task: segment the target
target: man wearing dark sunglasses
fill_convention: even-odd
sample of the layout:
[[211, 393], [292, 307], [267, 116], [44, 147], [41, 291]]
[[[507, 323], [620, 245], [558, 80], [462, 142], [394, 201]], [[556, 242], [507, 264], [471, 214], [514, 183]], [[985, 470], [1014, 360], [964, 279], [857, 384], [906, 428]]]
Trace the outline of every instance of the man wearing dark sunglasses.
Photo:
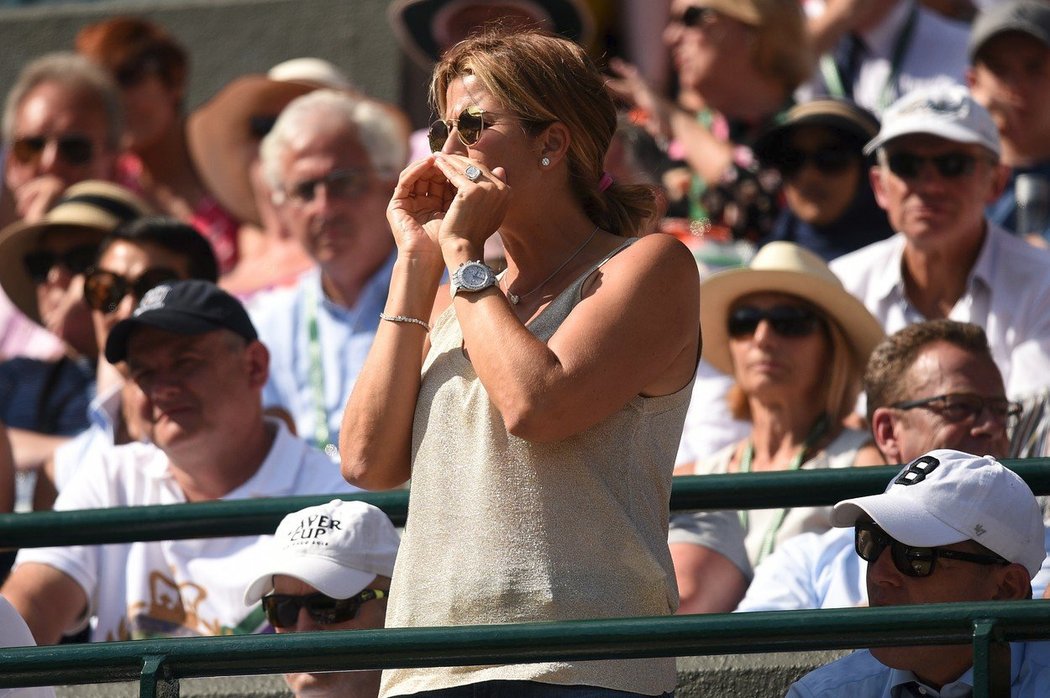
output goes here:
[[[271, 627], [278, 633], [338, 630], [379, 629], [385, 625], [386, 600], [400, 539], [386, 514], [371, 504], [337, 500], [295, 512], [283, 518], [268, 549], [259, 553], [257, 578], [246, 588], [244, 600], [247, 607], [261, 603]], [[381, 671], [356, 671], [339, 673], [285, 673], [288, 686], [301, 698], [376, 698]]]
[[291, 414], [300, 433], [337, 460], [338, 432], [345, 403], [374, 338], [385, 303], [395, 256], [392, 235], [384, 213], [408, 153], [407, 135], [385, 105], [331, 90], [318, 90], [290, 102], [260, 146], [261, 169], [273, 193], [272, 202], [284, 227], [317, 265], [300, 277], [294, 287], [256, 295], [250, 304], [253, 320], [271, 351], [272, 371], [263, 396], [266, 407], [280, 407]]
[[5, 183], [14, 196], [18, 218], [28, 222], [36, 222], [68, 186], [84, 180], [113, 180], [124, 123], [119, 91], [108, 75], [85, 58], [68, 53], [54, 53], [43, 56], [25, 66], [8, 95], [3, 125]]
[[1001, 142], [991, 115], [960, 86], [945, 86], [913, 92], [898, 101], [885, 113], [879, 135], [867, 144], [864, 152], [877, 154], [878, 162], [869, 175], [878, 200], [899, 234], [834, 260], [830, 265], [849, 291], [857, 296], [890, 333], [920, 320], [946, 318], [977, 324], [986, 331], [992, 354], [1005, 380], [1007, 396], [1017, 400], [1050, 385], [1050, 301], [1050, 251], [1037, 249], [985, 219], [985, 206], [999, 195], [1006, 172], [999, 164]]
[[[989, 456], [979, 457], [955, 450], [932, 450], [905, 466], [882, 493], [839, 502], [834, 508], [831, 520], [836, 527], [854, 527], [855, 552], [868, 562], [865, 578], [871, 606], [1028, 599], [1031, 595], [1031, 581], [1045, 558], [1042, 510], [1025, 481]], [[858, 651], [811, 673], [791, 687], [788, 697], [842, 696], [847, 693], [853, 698], [876, 698], [896, 696], [969, 696], [973, 690], [972, 644], [936, 646], [880, 647]], [[1002, 688], [994, 695], [1029, 696], [1044, 695], [1050, 675], [1050, 642], [1013, 642], [1009, 694]]]

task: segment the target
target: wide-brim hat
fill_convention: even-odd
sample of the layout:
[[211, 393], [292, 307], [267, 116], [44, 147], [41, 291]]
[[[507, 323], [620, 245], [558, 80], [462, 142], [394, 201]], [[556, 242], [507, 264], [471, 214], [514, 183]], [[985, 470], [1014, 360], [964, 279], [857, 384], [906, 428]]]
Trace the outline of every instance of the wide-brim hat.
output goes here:
[[53, 230], [80, 230], [95, 234], [99, 242], [121, 224], [152, 213], [150, 206], [134, 193], [119, 185], [107, 181], [87, 180], [70, 186], [52, 208], [36, 223], [15, 222], [0, 231], [0, 287], [21, 312], [37, 324], [41, 324], [35, 286], [24, 264], [24, 256], [35, 249], [44, 233]]
[[774, 162], [785, 144], [790, 132], [804, 126], [814, 126], [828, 128], [839, 132], [858, 144], [857, 149], [858, 156], [864, 144], [877, 136], [880, 126], [879, 121], [872, 113], [850, 101], [841, 99], [820, 99], [796, 105], [789, 110], [780, 122], [760, 135], [752, 149], [756, 156], [763, 162]]
[[594, 33], [593, 17], [582, 0], [501, 0], [497, 3], [485, 2], [478, 0], [396, 0], [388, 6], [388, 19], [402, 48], [417, 64], [428, 70], [437, 62], [446, 47], [442, 46], [438, 37], [445, 33], [445, 27], [456, 10], [471, 5], [501, 4], [522, 9], [535, 16], [543, 27], [587, 47], [593, 39]]
[[187, 121], [187, 139], [191, 157], [204, 183], [223, 206], [242, 222], [261, 224], [250, 176], [250, 166], [257, 156], [262, 135], [259, 127], [271, 126], [285, 106], [298, 97], [317, 89], [318, 85], [304, 82], [275, 80], [263, 75], [252, 74], [240, 77], [227, 84], [211, 99], [191, 114]]
[[727, 324], [730, 308], [739, 298], [756, 293], [781, 293], [799, 297], [821, 311], [840, 328], [850, 348], [853, 367], [858, 376], [862, 374], [872, 350], [886, 335], [877, 320], [858, 299], [851, 295], [819, 256], [793, 243], [776, 241], [762, 247], [747, 268], [724, 270], [711, 275], [701, 283], [701, 325], [703, 332], [703, 358], [727, 375], [733, 372]]

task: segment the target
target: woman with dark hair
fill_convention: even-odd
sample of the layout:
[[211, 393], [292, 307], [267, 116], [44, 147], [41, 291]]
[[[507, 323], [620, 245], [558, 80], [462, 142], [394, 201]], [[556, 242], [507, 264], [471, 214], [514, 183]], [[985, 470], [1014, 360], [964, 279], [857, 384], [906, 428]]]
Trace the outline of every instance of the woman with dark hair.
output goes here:
[[141, 18], [116, 17], [83, 27], [76, 37], [76, 51], [110, 71], [119, 87], [124, 104], [127, 126], [127, 151], [118, 161], [118, 172], [121, 183], [142, 193], [158, 210], [194, 226], [211, 242], [222, 272], [230, 271], [237, 260], [237, 235], [239, 223], [217, 200], [204, 183], [192, 158], [183, 113], [189, 62], [185, 49], [159, 26]]
[[[651, 188], [614, 183], [602, 164], [616, 125], [615, 107], [595, 66], [580, 46], [551, 34], [527, 32], [480, 34], [455, 45], [435, 68], [430, 94], [439, 118], [430, 128], [432, 155], [405, 168], [387, 211], [398, 249], [386, 307], [371, 352], [348, 401], [340, 437], [343, 472], [352, 483], [372, 489], [400, 486], [411, 477], [411, 515], [396, 564], [387, 627], [456, 625], [672, 614], [678, 601], [666, 538], [671, 473], [700, 350], [698, 272], [690, 252], [669, 235], [645, 235], [657, 206]], [[383, 695], [470, 695], [478, 685], [513, 696], [654, 695], [674, 691], [675, 658], [591, 662], [563, 661], [514, 665], [398, 670], [384, 673]], [[505, 243], [507, 270], [499, 276], [481, 261], [485, 240], [498, 231]], [[451, 280], [451, 294], [437, 285], [446, 270]]]

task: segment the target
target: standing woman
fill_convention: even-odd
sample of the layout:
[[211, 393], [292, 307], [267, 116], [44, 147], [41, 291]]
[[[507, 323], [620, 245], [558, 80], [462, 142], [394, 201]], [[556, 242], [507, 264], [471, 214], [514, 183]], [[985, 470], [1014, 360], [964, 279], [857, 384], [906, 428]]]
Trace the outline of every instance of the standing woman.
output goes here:
[[[641, 236], [657, 208], [651, 190], [611, 182], [601, 166], [616, 124], [615, 109], [595, 66], [578, 45], [542, 32], [485, 33], [455, 45], [436, 67], [430, 94], [440, 119], [431, 126], [433, 154], [404, 170], [387, 212], [399, 248], [383, 322], [347, 405], [339, 447], [346, 479], [368, 489], [397, 487], [411, 477], [411, 515], [396, 565], [387, 627], [463, 625], [672, 614], [678, 601], [666, 538], [671, 473], [700, 349], [698, 272], [687, 249], [668, 235]], [[675, 658], [396, 670], [385, 673], [382, 695], [470, 695], [472, 685], [498, 682], [499, 696], [660, 695], [675, 689]], [[508, 268], [499, 278], [480, 261], [485, 240], [498, 231], [505, 244]], [[447, 269], [453, 296], [437, 285]]]

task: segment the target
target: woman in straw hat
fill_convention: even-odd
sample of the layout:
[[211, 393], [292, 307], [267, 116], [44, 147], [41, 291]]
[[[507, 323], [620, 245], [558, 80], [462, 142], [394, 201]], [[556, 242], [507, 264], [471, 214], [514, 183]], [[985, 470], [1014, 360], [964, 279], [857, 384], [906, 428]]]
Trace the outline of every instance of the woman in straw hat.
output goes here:
[[[867, 357], [884, 335], [879, 323], [843, 286], [818, 256], [790, 242], [773, 242], [761, 249], [748, 268], [714, 273], [701, 284], [701, 320], [705, 335], [703, 356], [711, 365], [735, 378], [728, 400], [735, 417], [752, 422], [750, 437], [696, 463], [678, 468], [675, 474], [741, 473], [843, 467], [882, 462], [867, 432], [844, 427], [843, 422], [854, 410]], [[740, 511], [749, 561], [754, 566], [785, 538], [807, 531], [830, 529], [829, 507], [797, 507]], [[696, 545], [680, 544], [671, 547], [682, 586], [694, 587], [704, 579]]]
[[[667, 235], [643, 235], [657, 207], [652, 189], [613, 182], [602, 164], [616, 125], [615, 108], [596, 67], [577, 44], [544, 32], [491, 32], [474, 36], [454, 46], [435, 69], [431, 92], [439, 118], [430, 129], [434, 154], [405, 168], [387, 211], [398, 249], [385, 311], [369, 355], [348, 401], [339, 440], [343, 471], [351, 482], [371, 489], [395, 487], [412, 478], [409, 520], [397, 561], [387, 618], [388, 628], [666, 615], [677, 603], [666, 533], [670, 478], [699, 353], [699, 279], [688, 248]], [[677, 683], [673, 657], [385, 671], [382, 695], [490, 695], [561, 697], [670, 693]], [[505, 243], [508, 268], [499, 277], [480, 260], [485, 241], [498, 229]], [[452, 280], [452, 297], [437, 285], [446, 271]]]

